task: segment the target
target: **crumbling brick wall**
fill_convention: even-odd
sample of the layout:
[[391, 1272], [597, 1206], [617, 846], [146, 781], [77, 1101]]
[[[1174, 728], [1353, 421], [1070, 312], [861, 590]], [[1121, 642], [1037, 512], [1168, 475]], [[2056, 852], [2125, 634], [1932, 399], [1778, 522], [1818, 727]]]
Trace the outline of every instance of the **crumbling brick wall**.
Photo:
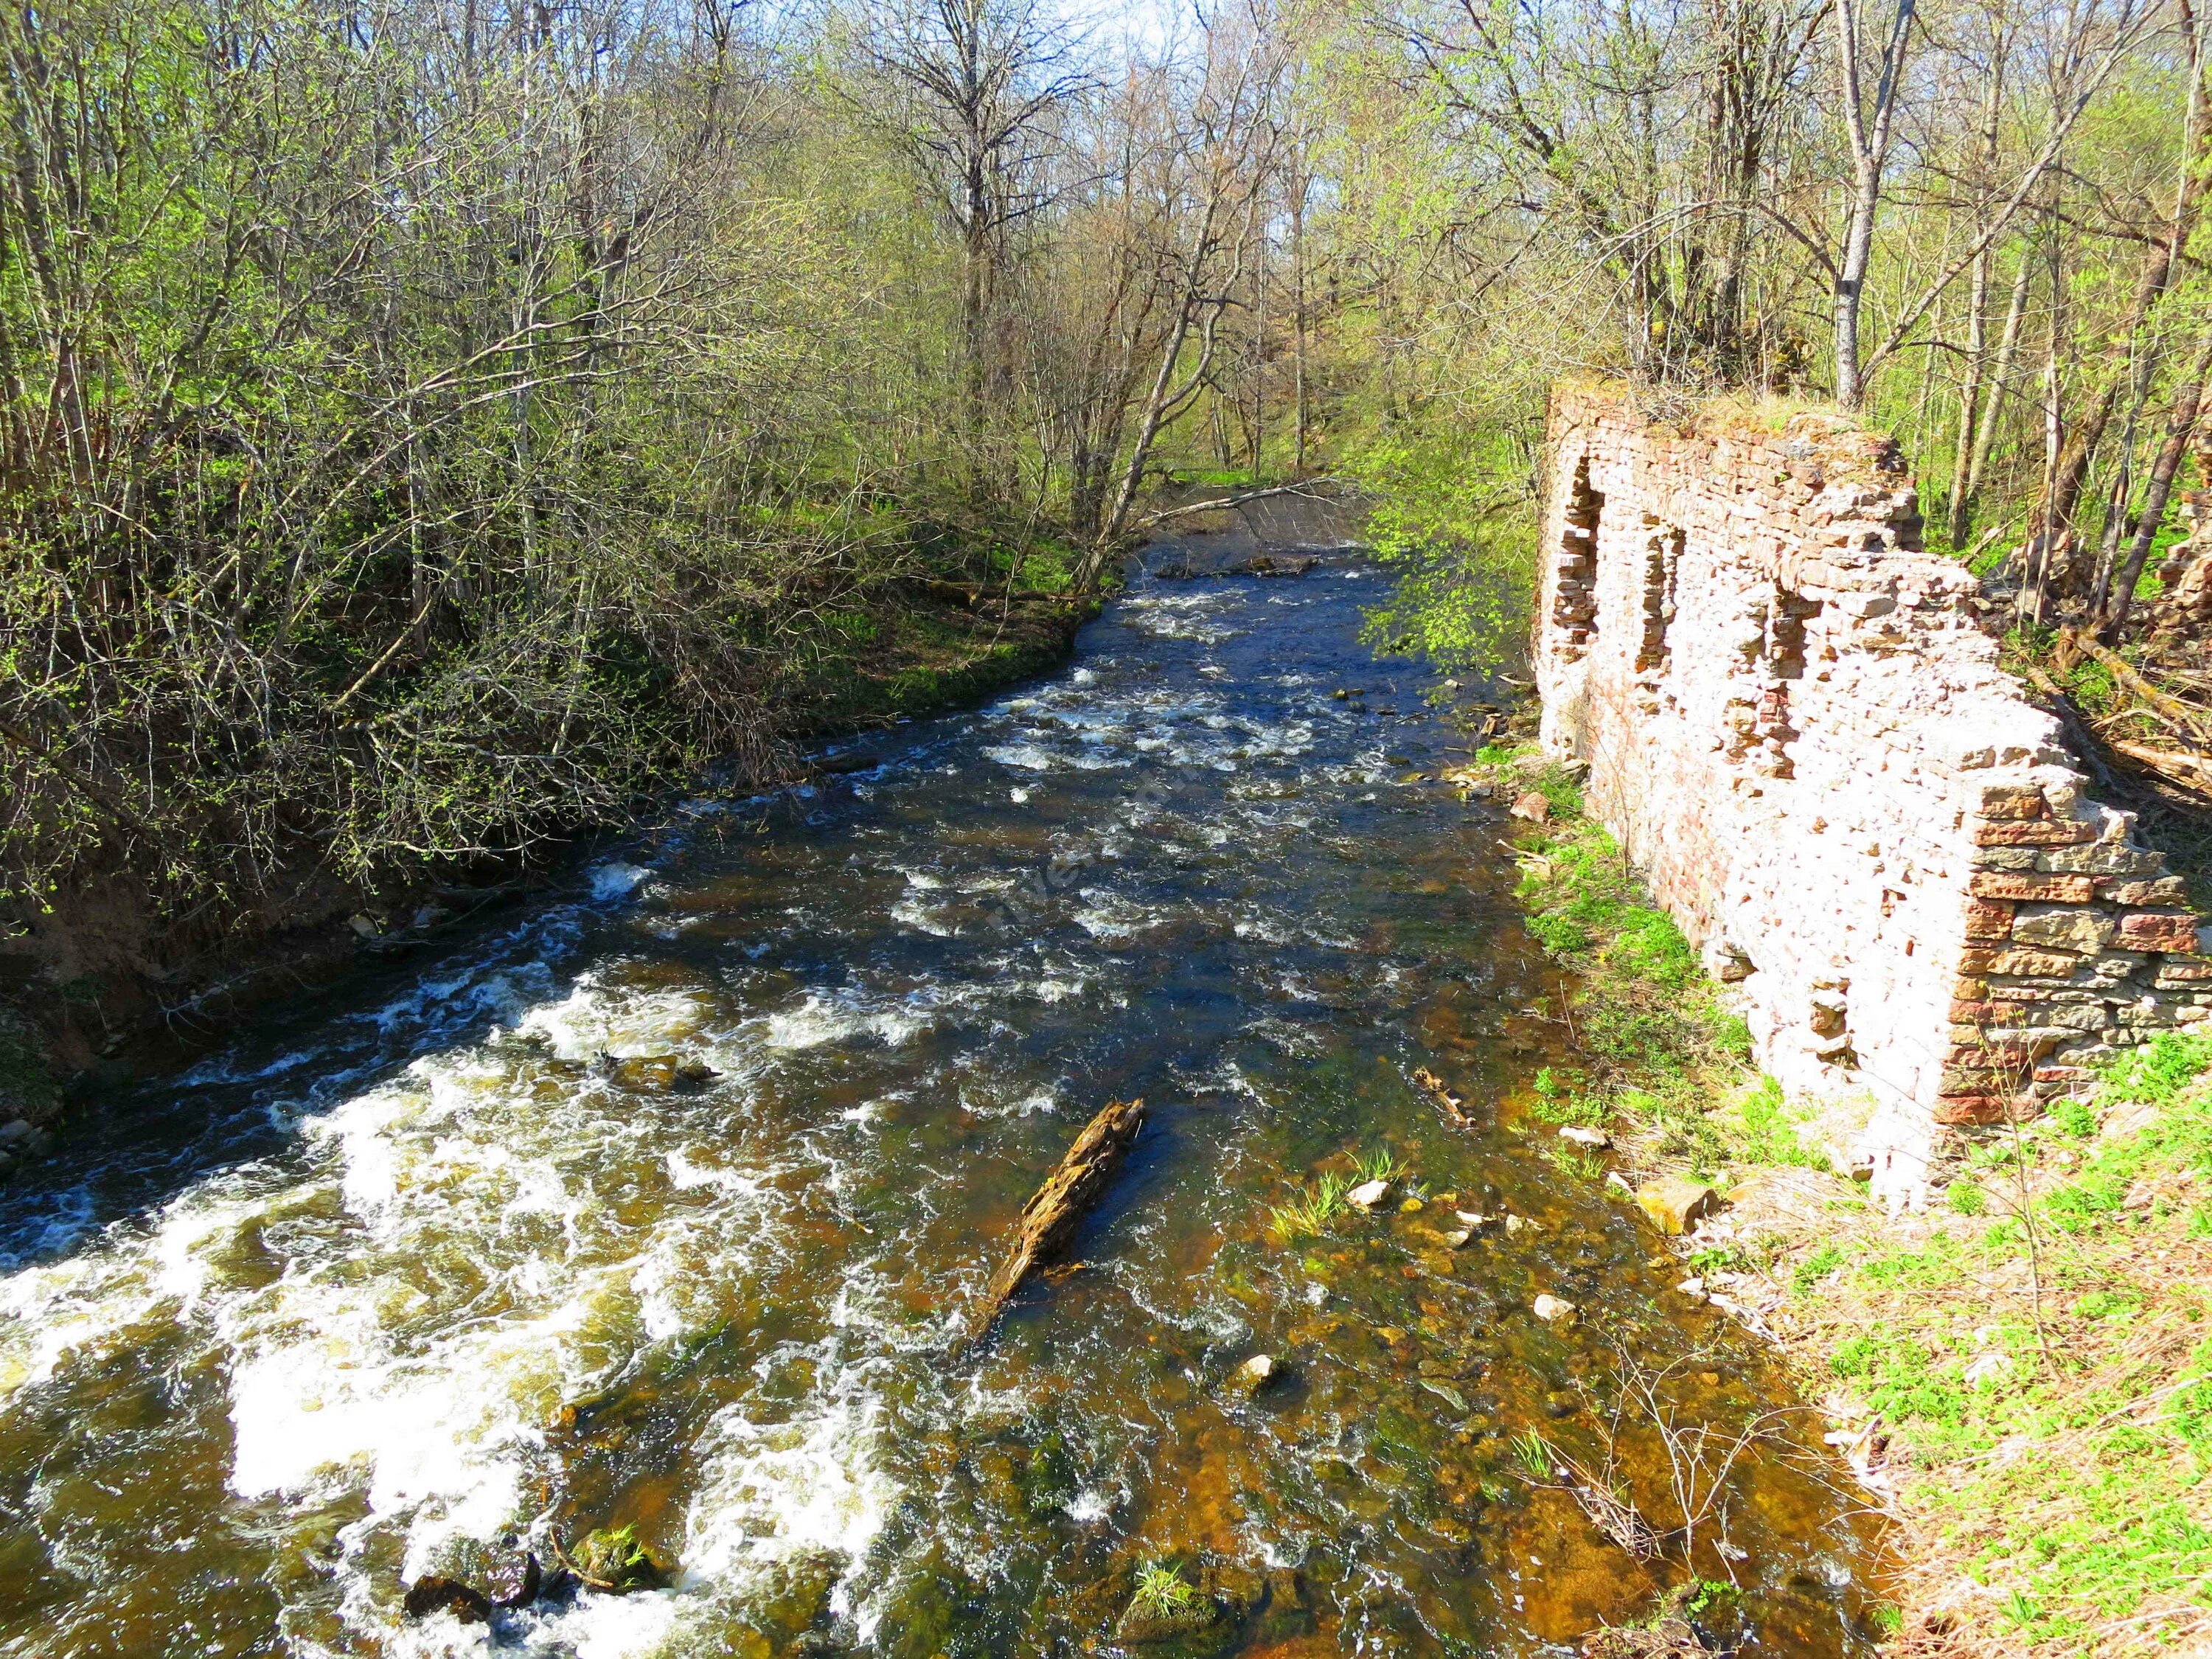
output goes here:
[[1588, 763], [1587, 799], [1720, 976], [1741, 985], [1761, 1064], [1796, 1090], [1870, 1089], [1876, 1106], [1861, 1146], [1885, 1197], [1916, 1202], [1950, 1135], [2052, 1097], [2122, 1044], [2212, 1016], [2212, 929], [2201, 935], [2179, 879], [2133, 834], [2133, 817], [2093, 801], [2054, 718], [2022, 697], [1975, 611], [1971, 573], [1921, 550], [1916, 495], [1897, 446], [1832, 415], [1799, 414], [1775, 430], [1743, 411], [1709, 410], [1677, 425], [1647, 418], [1618, 390], [1583, 387], [1554, 395], [1536, 658], [1547, 750]]

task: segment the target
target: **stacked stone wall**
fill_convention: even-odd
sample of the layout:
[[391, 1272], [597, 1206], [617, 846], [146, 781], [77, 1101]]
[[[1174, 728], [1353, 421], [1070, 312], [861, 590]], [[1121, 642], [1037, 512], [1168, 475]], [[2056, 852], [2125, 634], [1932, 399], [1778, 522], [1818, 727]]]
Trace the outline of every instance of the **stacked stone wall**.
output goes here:
[[2093, 800], [2055, 718], [2027, 700], [1999, 665], [1970, 572], [1921, 550], [1916, 493], [1895, 444], [1830, 415], [1801, 414], [1773, 426], [1747, 412], [1715, 410], [1674, 424], [1648, 418], [1621, 392], [1563, 390], [1552, 410], [1536, 659], [1548, 751], [1588, 763], [1587, 799], [1720, 976], [1740, 986], [1761, 1062], [1794, 1090], [1871, 1092], [1874, 1109], [1860, 1144], [1882, 1194], [1916, 1201], [1949, 1140], [2087, 1081], [2095, 1063], [2158, 1030], [2212, 1018], [2212, 944], [2160, 855], [2138, 842], [2132, 816]]

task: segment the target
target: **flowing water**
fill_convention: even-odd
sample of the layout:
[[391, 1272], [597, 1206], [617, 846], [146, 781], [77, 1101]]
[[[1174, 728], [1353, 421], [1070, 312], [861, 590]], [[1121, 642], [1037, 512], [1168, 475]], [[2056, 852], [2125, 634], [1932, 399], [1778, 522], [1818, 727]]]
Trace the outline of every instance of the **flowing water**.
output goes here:
[[[1425, 702], [1431, 681], [1356, 644], [1382, 577], [1341, 562], [1297, 580], [1141, 581], [1085, 630], [1069, 666], [974, 714], [872, 737], [845, 764], [879, 763], [767, 801], [696, 805], [551, 902], [339, 1005], [288, 1012], [187, 1075], [116, 1102], [0, 1203], [0, 1654], [116, 1654], [966, 1655], [1103, 1652], [1139, 1568], [1168, 1563], [1238, 1611], [1170, 1652], [1325, 1655], [1552, 1654], [1686, 1576], [1677, 1537], [1641, 1562], [1589, 1518], [1607, 1476], [1663, 1533], [1704, 1508], [1689, 1569], [1735, 1582], [1758, 1651], [1863, 1653], [1868, 1535], [1796, 1417], [1736, 1461], [1711, 1505], [1670, 1497], [1669, 1445], [1695, 1485], [1785, 1392], [1747, 1337], [1668, 1288], [1682, 1274], [1643, 1223], [1517, 1109], [1534, 1067], [1562, 1054], [1559, 982], [1517, 923], [1501, 815], [1433, 781], [1465, 743]], [[1099, 1105], [1137, 1094], [1149, 1124], [1063, 1273], [1022, 1294], [988, 1347], [954, 1358], [951, 1338], [995, 1265], [1024, 1200]], [[628, 1522], [676, 1577], [627, 1598], [583, 1589], [475, 1624], [401, 1619], [402, 1586], [427, 1571], [490, 1582], [553, 1538]], [[1271, 1209], [1381, 1152], [1422, 1208], [1335, 1215], [1300, 1237], [1271, 1231]], [[1425, 1064], [1468, 1094], [1477, 1125], [1456, 1128], [1407, 1079]], [[1592, 1487], [1531, 1477], [1529, 1435], [1589, 1467]], [[1450, 1249], [1438, 1236], [1456, 1209], [1526, 1218]], [[1275, 1385], [1240, 1401], [1229, 1373], [1260, 1352], [1284, 1362]], [[1642, 1385], [1677, 1418], [1671, 1443], [1631, 1409]], [[1533, 1317], [1539, 1291], [1582, 1305], [1575, 1328]]]

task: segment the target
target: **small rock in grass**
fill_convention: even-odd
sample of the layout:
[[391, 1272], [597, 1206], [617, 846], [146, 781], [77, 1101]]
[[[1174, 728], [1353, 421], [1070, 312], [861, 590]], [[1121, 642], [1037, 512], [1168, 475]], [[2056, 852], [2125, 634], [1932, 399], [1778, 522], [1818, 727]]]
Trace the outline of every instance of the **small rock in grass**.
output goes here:
[[1636, 1193], [1638, 1204], [1663, 1232], [1678, 1236], [1687, 1232], [1700, 1219], [1712, 1213], [1721, 1204], [1720, 1194], [1712, 1187], [1674, 1175], [1645, 1182]]
[[1579, 1318], [1579, 1311], [1575, 1304], [1547, 1293], [1537, 1295], [1532, 1305], [1534, 1315], [1547, 1322], [1572, 1324]]
[[1351, 1188], [1346, 1194], [1346, 1201], [1359, 1208], [1371, 1211], [1382, 1204], [1391, 1192], [1391, 1182], [1384, 1178], [1363, 1182]]
[[1708, 1292], [1704, 1280], [1700, 1278], [1692, 1277], [1681, 1281], [1675, 1287], [1679, 1292], [1694, 1301], [1702, 1303], [1707, 1299]]
[[1609, 1135], [1601, 1130], [1578, 1126], [1570, 1126], [1559, 1129], [1559, 1137], [1579, 1146], [1595, 1150], [1609, 1149], [1612, 1144]]
[[1534, 790], [1522, 793], [1515, 800], [1510, 811], [1511, 816], [1538, 824], [1547, 823], [1551, 814], [1550, 804], [1547, 797]]

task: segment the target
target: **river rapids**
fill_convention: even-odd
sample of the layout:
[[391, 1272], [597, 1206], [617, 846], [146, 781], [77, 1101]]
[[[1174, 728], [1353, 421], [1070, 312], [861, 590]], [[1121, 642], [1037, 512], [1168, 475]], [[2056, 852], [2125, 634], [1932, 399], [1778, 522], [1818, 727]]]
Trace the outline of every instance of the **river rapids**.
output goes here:
[[[1358, 643], [1388, 579], [1350, 556], [1292, 580], [1139, 580], [1085, 630], [1065, 669], [969, 714], [872, 735], [841, 750], [843, 775], [766, 799], [694, 802], [543, 903], [337, 997], [281, 1008], [189, 1073], [119, 1094], [0, 1199], [0, 1656], [954, 1656], [1110, 1653], [1140, 1571], [1224, 1598], [1209, 1629], [1130, 1654], [1545, 1656], [1692, 1577], [1735, 1583], [1735, 1641], [1787, 1656], [1869, 1652], [1870, 1532], [1753, 1340], [1669, 1288], [1684, 1273], [1638, 1216], [1518, 1109], [1536, 1067], [1571, 1060], [1559, 976], [1521, 929], [1502, 814], [1436, 783], [1467, 744], [1431, 703], [1431, 677]], [[1030, 1194], [1094, 1110], [1133, 1094], [1151, 1104], [1146, 1133], [1078, 1243], [1079, 1265], [1022, 1293], [986, 1348], [947, 1358]], [[404, 1585], [429, 1572], [494, 1586], [556, 1539], [625, 1523], [673, 1573], [666, 1587], [623, 1596], [583, 1589], [470, 1623], [402, 1617]], [[1384, 1154], [1419, 1207], [1279, 1229], [1274, 1210]], [[1592, 1482], [1668, 1531], [1703, 1504], [1696, 1535], [1625, 1546]], [[1425, 1066], [1468, 1095], [1476, 1127], [1455, 1127], [1409, 1078]], [[1524, 1218], [1452, 1248], [1439, 1235], [1458, 1210]], [[1682, 1432], [1659, 1437], [1630, 1411], [1638, 1387], [1667, 1398]], [[1230, 1374], [1265, 1352], [1282, 1375], [1247, 1401]], [[1534, 1318], [1539, 1292], [1581, 1305], [1576, 1327]]]

